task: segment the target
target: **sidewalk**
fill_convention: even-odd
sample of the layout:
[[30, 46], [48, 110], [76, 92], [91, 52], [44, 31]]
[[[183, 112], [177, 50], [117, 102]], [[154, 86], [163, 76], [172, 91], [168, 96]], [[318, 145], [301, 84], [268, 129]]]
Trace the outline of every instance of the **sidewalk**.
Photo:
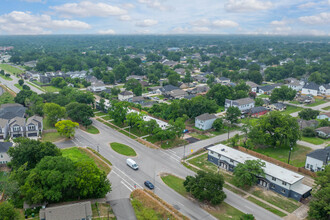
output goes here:
[[303, 141], [297, 141], [297, 144], [307, 147], [312, 148], [314, 150], [321, 149], [325, 148], [328, 144], [326, 143], [324, 143], [320, 145], [316, 145]]

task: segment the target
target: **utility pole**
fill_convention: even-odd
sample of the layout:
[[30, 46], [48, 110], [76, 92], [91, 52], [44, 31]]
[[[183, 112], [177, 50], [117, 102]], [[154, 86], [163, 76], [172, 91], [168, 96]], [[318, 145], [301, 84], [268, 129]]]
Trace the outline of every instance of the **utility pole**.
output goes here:
[[[291, 146], [290, 148], [288, 160], [288, 165], [290, 161], [291, 152], [293, 149]], [[290, 143], [290, 145], [291, 145], [291, 144]]]
[[185, 149], [186, 145], [184, 143], [184, 149], [183, 156], [183, 160], [185, 160]]

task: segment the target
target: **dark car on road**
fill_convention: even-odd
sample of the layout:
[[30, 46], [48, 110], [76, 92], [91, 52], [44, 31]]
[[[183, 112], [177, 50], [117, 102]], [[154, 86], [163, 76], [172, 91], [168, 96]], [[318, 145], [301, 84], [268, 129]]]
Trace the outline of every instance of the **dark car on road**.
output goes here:
[[154, 185], [149, 181], [145, 181], [144, 184], [147, 188], [152, 189], [150, 190], [154, 189]]

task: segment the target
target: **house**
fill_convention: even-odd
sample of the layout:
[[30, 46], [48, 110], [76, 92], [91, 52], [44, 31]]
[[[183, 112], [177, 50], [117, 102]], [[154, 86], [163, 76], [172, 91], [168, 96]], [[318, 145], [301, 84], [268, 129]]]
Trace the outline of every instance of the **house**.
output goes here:
[[131, 75], [127, 77], [126, 76], [126, 81], [128, 81], [130, 79], [135, 79], [141, 81], [146, 78], [144, 77], [146, 76], [135, 75]]
[[257, 92], [258, 87], [259, 87], [261, 86], [251, 81], [248, 81], [247, 80], [246, 85], [250, 86], [252, 92], [258, 93]]
[[306, 169], [310, 170], [314, 172], [322, 170], [324, 170], [324, 166], [329, 164], [330, 162], [330, 147], [327, 147], [323, 149], [318, 149], [314, 151], [313, 151], [306, 155], [305, 169]]
[[193, 94], [189, 94], [189, 95], [184, 96], [184, 98], [190, 100], [195, 97], [197, 96]]
[[105, 90], [106, 90], [105, 84], [101, 81], [97, 81], [90, 84], [92, 85], [87, 88], [87, 89], [92, 92], [101, 92]]
[[193, 94], [200, 94], [208, 92], [209, 90], [210, 89], [208, 85], [200, 85], [196, 86], [196, 87], [192, 89], [187, 91], [188, 93]]
[[205, 113], [201, 115], [196, 117], [195, 120], [195, 127], [196, 127], [203, 130], [207, 130], [212, 128], [213, 122], [218, 118], [213, 114]]
[[128, 99], [128, 101], [133, 103], [136, 104], [143, 104], [145, 100], [146, 99], [142, 96], [135, 96], [133, 97]]
[[321, 85], [319, 88], [319, 90], [321, 94], [329, 96], [330, 94], [330, 84], [323, 84], [325, 85]]
[[192, 77], [194, 80], [199, 82], [200, 83], [206, 83], [208, 79], [204, 76], [200, 75], [196, 75]]
[[299, 123], [300, 130], [303, 130], [305, 128], [310, 127], [315, 129], [318, 125], [320, 123], [316, 120], [311, 120], [297, 119], [298, 125]]
[[313, 82], [305, 84], [303, 88], [302, 87], [302, 91], [301, 93], [305, 95], [310, 95], [317, 96], [318, 94], [318, 93], [320, 86], [317, 84]]
[[263, 94], [270, 95], [273, 90], [273, 89], [278, 88], [282, 85], [280, 84], [273, 84], [271, 85], [267, 85], [259, 87], [258, 86], [257, 93], [259, 94]]
[[7, 153], [10, 147], [12, 147], [13, 144], [10, 142], [0, 142], [0, 165], [2, 164], [6, 164], [11, 161], [11, 159], [9, 155]]
[[186, 91], [179, 89], [175, 89], [177, 90], [173, 90], [168, 92], [164, 94], [165, 96], [171, 99], [180, 99], [184, 98], [187, 94], [187, 92], [184, 92]]
[[172, 85], [166, 85], [164, 86], [159, 90], [161, 91], [163, 95], [167, 95], [165, 94], [167, 93], [174, 90], [178, 90], [180, 88]]
[[8, 130], [8, 120], [6, 119], [0, 118], [0, 140], [5, 140], [7, 138]]
[[257, 106], [259, 107], [254, 107], [249, 110], [248, 114], [252, 117], [258, 117], [265, 114], [269, 111], [268, 109], [262, 106]]
[[43, 121], [42, 117], [38, 116], [33, 116], [29, 118], [28, 118], [26, 122], [25, 129], [26, 132], [25, 133], [26, 137], [36, 137], [40, 136], [40, 132], [41, 134], [43, 130], [43, 125], [42, 121]]
[[218, 83], [225, 84], [229, 84], [230, 83], [230, 79], [226, 77], [220, 77], [216, 79], [217, 84]]
[[161, 90], [162, 86], [156, 86], [154, 87], [150, 87], [147, 89], [151, 92], [150, 93], [156, 94], [160, 94], [158, 95], [162, 94]]
[[144, 87], [149, 86], [149, 83], [145, 81], [142, 80], [138, 82], [142, 85], [140, 86]]
[[233, 100], [225, 99], [225, 109], [227, 110], [230, 106], [238, 107], [241, 112], [243, 113], [247, 113], [251, 108], [255, 107], [255, 101], [253, 99], [249, 98], [243, 98], [241, 99]]
[[185, 69], [181, 68], [176, 69], [174, 71], [180, 75], [185, 75], [186, 73]]
[[273, 104], [269, 104], [268, 107], [270, 110], [275, 111], [273, 110], [278, 111], [284, 111], [286, 109], [286, 105], [283, 103], [271, 103]]
[[293, 81], [295, 82], [291, 82], [287, 84], [288, 87], [295, 90], [296, 91], [301, 91], [303, 87], [299, 81]]
[[87, 75], [85, 79], [86, 81], [91, 83], [99, 81], [98, 80], [95, 76], [91, 75]]
[[316, 132], [319, 137], [327, 139], [330, 138], [330, 127], [321, 127], [314, 130], [316, 131]]
[[24, 137], [25, 131], [25, 118], [20, 117], [16, 117], [10, 120], [9, 121], [8, 127], [10, 138]]
[[62, 219], [69, 220], [92, 220], [92, 214], [91, 203], [92, 202], [88, 201], [87, 202], [83, 202], [71, 204], [56, 206], [49, 207], [40, 209], [39, 214], [39, 216], [40, 220], [58, 220]]
[[317, 117], [317, 119], [328, 119], [326, 120], [330, 121], [330, 112], [323, 112], [325, 113], [320, 113]]
[[[298, 201], [301, 201], [309, 196], [310, 196], [312, 188], [302, 183], [304, 176], [279, 166], [263, 160], [260, 160], [265, 163], [265, 167], [263, 169], [265, 173], [265, 177], [258, 176], [258, 185], [287, 197], [292, 198]], [[220, 168], [233, 172], [234, 169], [238, 164], [243, 163], [248, 160], [258, 160], [258, 158], [246, 153], [224, 145], [220, 144], [208, 148], [208, 160], [216, 165]]]
[[0, 118], [9, 120], [15, 117], [25, 117], [25, 113], [26, 109], [24, 106], [20, 104], [15, 103], [13, 104], [2, 104], [0, 107]]
[[131, 91], [126, 91], [126, 90], [118, 94], [118, 97], [119, 101], [128, 101], [131, 97], [132, 99], [134, 95], [133, 94]]

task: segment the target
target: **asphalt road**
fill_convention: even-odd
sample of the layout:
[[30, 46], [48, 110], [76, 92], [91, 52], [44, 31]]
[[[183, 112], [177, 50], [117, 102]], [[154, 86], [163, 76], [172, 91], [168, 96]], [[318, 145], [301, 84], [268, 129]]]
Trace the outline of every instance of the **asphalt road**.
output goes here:
[[[144, 188], [143, 184], [145, 180], [151, 181], [155, 186], [154, 193], [178, 210], [183, 214], [192, 219], [216, 219], [205, 211], [195, 202], [193, 202], [180, 195], [163, 183], [160, 177], [160, 173], [170, 173], [180, 177], [184, 178], [188, 175], [195, 175], [195, 173], [182, 165], [180, 161], [182, 156], [177, 154], [174, 150], [151, 149], [139, 143], [95, 120], [93, 120], [94, 125], [100, 130], [100, 134], [93, 135], [77, 129], [75, 138], [69, 141], [56, 143], [58, 147], [63, 148], [73, 146], [87, 146], [97, 150], [99, 145], [99, 152], [113, 164], [113, 169], [109, 175], [109, 179], [112, 184], [112, 191], [107, 196], [107, 201], [112, 201], [125, 198], [129, 198], [130, 192], [137, 188]], [[281, 218], [264, 209], [231, 192], [225, 190], [227, 197], [226, 202], [246, 213], [250, 213], [254, 215], [256, 219], [263, 219], [276, 220]], [[112, 142], [119, 142], [127, 145], [131, 147], [136, 151], [137, 155], [134, 159], [140, 167], [138, 171], [133, 170], [126, 165], [126, 161], [127, 157], [114, 152], [108, 144]], [[198, 149], [206, 145], [210, 142], [201, 141], [192, 145], [197, 147], [197, 143], [199, 143]], [[211, 141], [219, 141], [219, 138], [215, 138]], [[221, 135], [220, 139], [224, 138]]]

